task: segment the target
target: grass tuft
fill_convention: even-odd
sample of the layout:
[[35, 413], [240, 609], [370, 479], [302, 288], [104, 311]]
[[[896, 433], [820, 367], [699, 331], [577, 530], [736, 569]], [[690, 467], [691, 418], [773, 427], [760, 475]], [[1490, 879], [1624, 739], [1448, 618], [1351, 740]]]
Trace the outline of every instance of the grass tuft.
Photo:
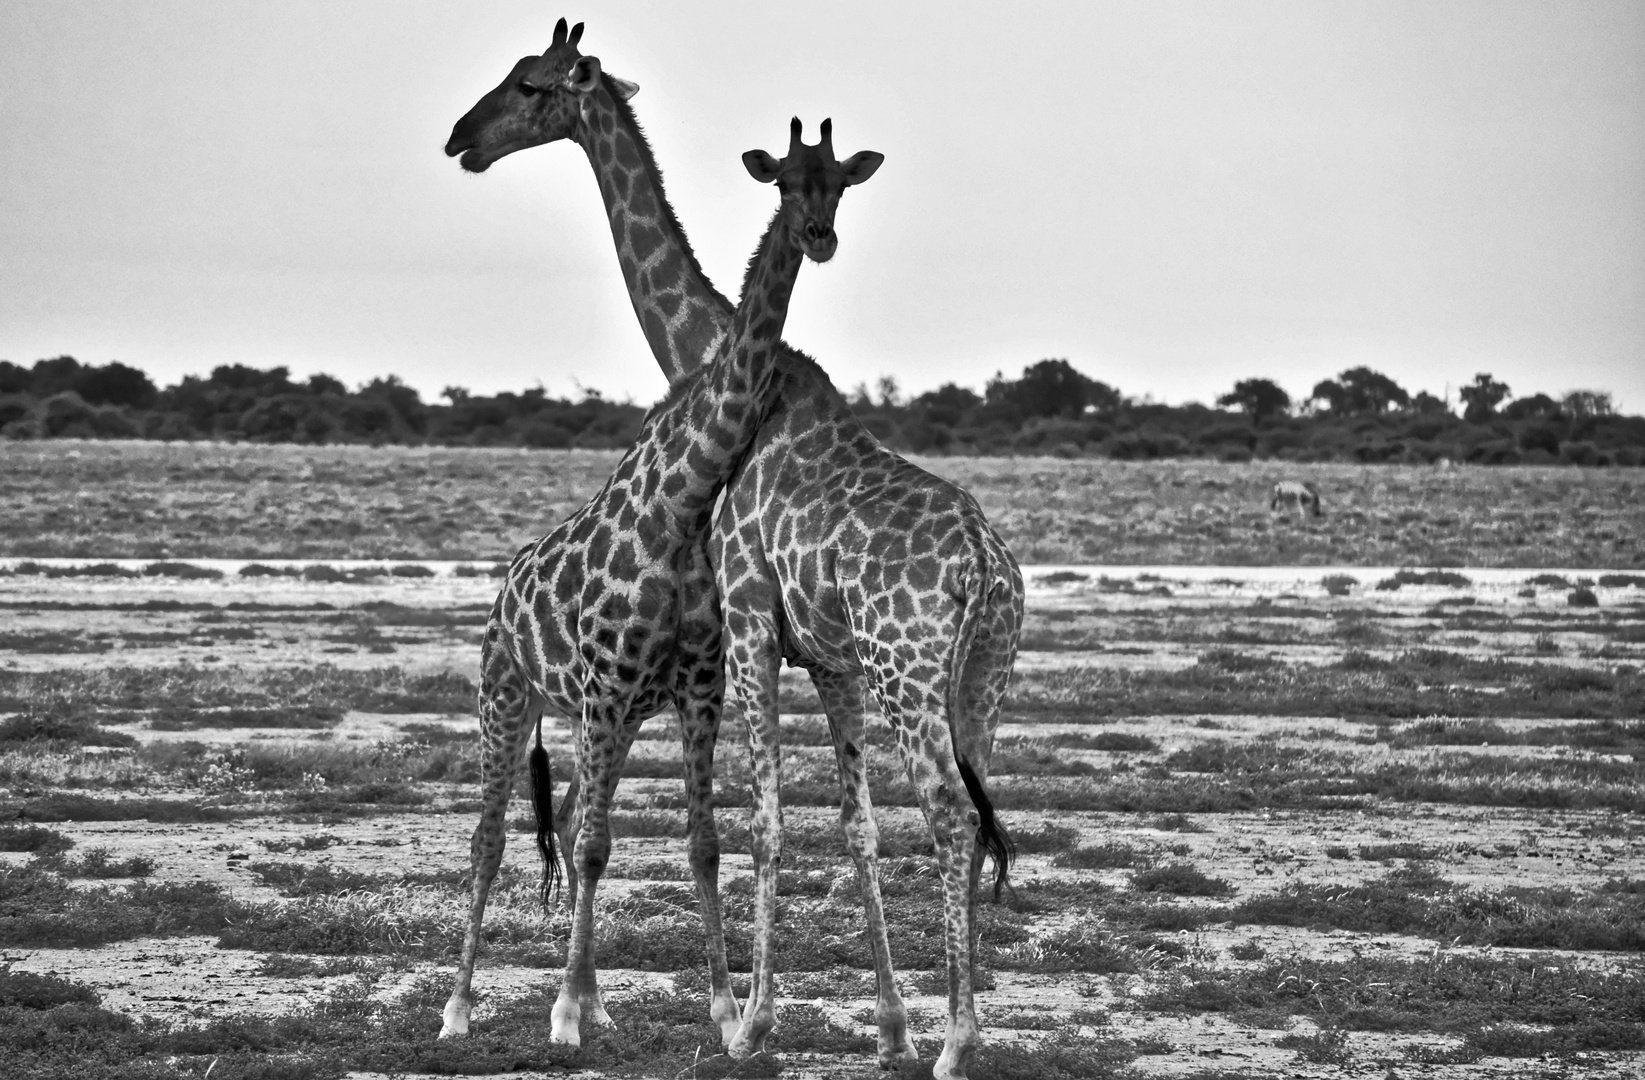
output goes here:
[[1173, 895], [1212, 896], [1227, 896], [1235, 890], [1224, 879], [1209, 877], [1191, 864], [1177, 863], [1140, 871], [1132, 876], [1132, 884], [1141, 891], [1167, 893]]

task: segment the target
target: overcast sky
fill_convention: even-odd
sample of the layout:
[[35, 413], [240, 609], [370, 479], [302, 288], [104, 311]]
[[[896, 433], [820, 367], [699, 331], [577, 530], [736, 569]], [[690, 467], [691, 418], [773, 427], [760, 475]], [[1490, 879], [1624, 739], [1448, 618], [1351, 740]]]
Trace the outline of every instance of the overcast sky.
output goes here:
[[840, 206], [836, 260], [802, 270], [785, 336], [820, 360], [842, 388], [889, 374], [914, 393], [951, 380], [970, 387], [1055, 356], [1131, 395], [1210, 401], [1242, 376], [1272, 376], [1297, 397], [1345, 367], [1367, 363], [1413, 390], [1441, 393], [1489, 370], [1519, 393], [1606, 388], [1630, 411], [1645, 411], [1645, 5], [1637, 0], [1002, 4], [626, 2], [565, 7], [507, 0], [4, 0], [0, 27], [0, 358], [24, 363], [59, 354], [139, 365], [165, 384], [224, 362], [330, 372], [352, 384], [393, 372], [432, 397], [452, 383], [483, 392], [541, 384], [558, 396], [582, 386], [648, 403], [664, 391], [626, 298], [592, 171], [572, 143], [533, 148], [473, 178], [440, 153], [453, 122], [521, 56], [545, 49], [558, 15], [587, 22], [582, 49], [643, 88], [633, 103], [666, 173], [669, 194], [710, 276], [731, 294], [776, 198], [742, 171], [741, 151], [785, 148], [788, 117], [834, 118], [837, 149], [882, 151], [887, 164]]

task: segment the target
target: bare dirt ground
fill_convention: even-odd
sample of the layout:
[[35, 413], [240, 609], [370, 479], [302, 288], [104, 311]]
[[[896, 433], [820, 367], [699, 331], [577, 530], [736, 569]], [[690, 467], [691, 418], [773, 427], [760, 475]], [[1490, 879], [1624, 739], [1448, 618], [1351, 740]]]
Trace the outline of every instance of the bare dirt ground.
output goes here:
[[[1115, 1068], [1164, 1076], [1645, 1076], [1645, 1053], [1612, 1031], [1610, 1044], [1552, 1043], [1527, 1057], [1502, 1031], [1544, 1037], [1562, 1023], [1487, 1019], [1425, 1029], [1288, 998], [1207, 1003], [1185, 989], [1274, 976], [1263, 992], [1283, 990], [1285, 964], [1372, 986], [1396, 966], [1496, 965], [1502, 972], [1579, 969], [1628, 980], [1631, 1024], [1645, 1032], [1638, 926], [1603, 939], [1546, 930], [1532, 948], [1491, 944], [1491, 930], [1534, 908], [1558, 914], [1645, 891], [1645, 796], [1632, 683], [1645, 652], [1640, 584], [1600, 585], [1591, 571], [1467, 570], [1463, 584], [1411, 583], [1379, 590], [1394, 568], [1030, 567], [1030, 617], [1015, 699], [999, 731], [994, 775], [1012, 832], [1063, 838], [1026, 847], [1012, 876], [1019, 895], [1062, 898], [1016, 908], [1021, 940], [984, 944], [992, 979], [977, 999], [989, 1044], [1040, 1047], [1065, 1037], [1127, 1049]], [[0, 945], [0, 963], [17, 972], [55, 973], [95, 988], [106, 1008], [131, 1017], [202, 1024], [232, 1013], [283, 1016], [354, 996], [385, 1004], [442, 997], [465, 901], [454, 880], [466, 869], [473, 818], [472, 719], [463, 708], [342, 708], [307, 727], [211, 719], [231, 706], [201, 695], [182, 719], [132, 689], [127, 716], [105, 716], [101, 729], [132, 736], [133, 748], [0, 741], [1, 822], [41, 822], [73, 843], [70, 856], [100, 848], [147, 863], [143, 877], [71, 879], [77, 890], [117, 889], [138, 881], [208, 884], [265, 920], [282, 908], [361, 922], [379, 944], [319, 951], [225, 947], [220, 932], [148, 934], [80, 947]], [[243, 562], [193, 560], [221, 579], [50, 577], [0, 566], [0, 722], [29, 714], [36, 686], [114, 685], [127, 669], [232, 684], [295, 668], [471, 679], [494, 581], [431, 562], [432, 577], [376, 577], [354, 585], [238, 575]], [[564, 920], [545, 925], [529, 901], [536, 852], [517, 834], [504, 860], [506, 889], [487, 918], [500, 943], [478, 973], [477, 1027], [501, 1021], [508, 1001], [559, 983], [552, 943]], [[1447, 938], [1418, 919], [1404, 932], [1333, 925], [1329, 914], [1285, 924], [1250, 907], [1263, 898], [1339, 896], [1410, 879], [1431, 924], [1467, 928]], [[626, 919], [685, 875], [679, 839], [633, 833], [620, 839], [601, 902]], [[784, 1006], [813, 1005], [842, 1030], [872, 1035], [872, 974], [841, 968], [784, 972]], [[165, 799], [233, 812], [229, 821], [64, 820], [39, 809], [56, 792], [118, 800]], [[676, 744], [660, 738], [637, 745], [619, 805], [647, 822], [677, 812]], [[1456, 712], [1379, 711], [1383, 682], [1310, 714], [1311, 688], [1404, 664], [1433, 674], [1387, 683], [1410, 695], [1468, 690]], [[290, 801], [384, 773], [385, 761], [417, 764], [417, 804], [370, 809]], [[1128, 712], [1081, 688], [1124, 677], [1140, 699], [1213, 669], [1232, 680], [1188, 686], [1204, 708]], [[924, 1059], [930, 1060], [947, 1008], [920, 966], [898, 965]], [[841, 849], [796, 861], [828, 899], [788, 901], [854, 910], [855, 880]], [[1585, 672], [1614, 695], [1563, 711], [1519, 672]], [[642, 991], [671, 989], [675, 975], [614, 963], [601, 976], [613, 1014]], [[785, 1056], [787, 1076], [857, 1075], [873, 1055], [799, 1049]], [[785, 672], [785, 727], [814, 732], [821, 721], [798, 673]], [[832, 777], [828, 746], [800, 736], [787, 751], [795, 778]], [[722, 829], [745, 825], [735, 796], [743, 755], [734, 742], [722, 752]], [[788, 830], [826, 836], [837, 818], [825, 796], [790, 808]], [[1279, 712], [1241, 711], [1239, 693], [1269, 693], [1268, 677], [1298, 693]], [[883, 830], [919, 834], [920, 813], [890, 796], [877, 809]], [[1112, 937], [1104, 961], [1055, 952], [1077, 933]], [[1147, 794], [1150, 786], [1204, 784], [1178, 810]], [[1201, 876], [1154, 889], [1144, 870], [1187, 866]], [[745, 878], [752, 860], [730, 840], [721, 882]], [[1119, 852], [1110, 865], [1058, 864], [1107, 844]], [[1262, 786], [1301, 761], [1318, 772], [1290, 787]], [[695, 914], [686, 908], [664, 919], [669, 934], [691, 935]], [[301, 890], [290, 884], [320, 871], [341, 885]], [[1127, 784], [1140, 792], [1133, 808], [1102, 801]], [[0, 867], [25, 868], [35, 854], [0, 851]], [[1425, 778], [1427, 795], [1412, 795], [1389, 778]], [[1497, 915], [1477, 920], [1470, 909], [1504, 896]], [[276, 766], [301, 761], [302, 782], [281, 779]], [[1584, 577], [1598, 606], [1571, 606]], [[1631, 917], [1601, 904], [1599, 922]], [[1491, 709], [1524, 698], [1527, 713]], [[887, 783], [898, 770], [881, 748]]]

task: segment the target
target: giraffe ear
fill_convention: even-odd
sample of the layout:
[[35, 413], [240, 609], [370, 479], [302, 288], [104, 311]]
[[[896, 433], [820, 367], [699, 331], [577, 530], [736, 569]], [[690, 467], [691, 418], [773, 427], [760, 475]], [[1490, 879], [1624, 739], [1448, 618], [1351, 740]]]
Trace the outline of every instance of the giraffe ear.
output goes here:
[[573, 90], [579, 93], [590, 93], [598, 87], [602, 69], [600, 60], [593, 56], [582, 56], [572, 66], [566, 77], [566, 84]]
[[884, 160], [884, 155], [874, 151], [863, 151], [854, 155], [841, 165], [847, 185], [856, 185], [866, 182], [877, 170]]
[[639, 92], [640, 87], [637, 83], [612, 75], [608, 75], [607, 79], [613, 90], [621, 100], [629, 100]]
[[742, 157], [746, 169], [755, 180], [763, 184], [774, 182], [778, 177], [780, 170], [780, 163], [765, 151], [756, 149], [745, 152]]

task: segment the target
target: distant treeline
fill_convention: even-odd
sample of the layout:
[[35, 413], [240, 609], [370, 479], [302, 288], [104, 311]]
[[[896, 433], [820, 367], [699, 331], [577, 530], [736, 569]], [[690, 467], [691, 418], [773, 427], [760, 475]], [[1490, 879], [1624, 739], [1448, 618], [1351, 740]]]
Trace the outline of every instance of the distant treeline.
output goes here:
[[[996, 375], [980, 393], [952, 383], [908, 399], [890, 377], [847, 394], [857, 415], [887, 446], [915, 453], [982, 455], [1045, 454], [1135, 459], [1194, 457], [1241, 461], [1253, 458], [1419, 463], [1446, 460], [1491, 464], [1645, 465], [1645, 417], [1616, 415], [1608, 393], [1589, 391], [1512, 397], [1508, 386], [1483, 373], [1459, 391], [1460, 416], [1448, 403], [1425, 392], [1411, 394], [1383, 374], [1359, 366], [1317, 384], [1308, 400], [1296, 401], [1269, 379], [1242, 379], [1212, 407], [1196, 403], [1174, 406], [1129, 398], [1058, 358], [1030, 364], [1016, 380]], [[486, 396], [449, 386], [439, 402], [427, 402], [392, 375], [351, 390], [327, 374], [293, 382], [287, 370], [228, 365], [161, 389], [142, 371], [118, 362], [89, 366], [65, 355], [26, 367], [0, 360], [0, 436], [12, 439], [117, 438], [274, 442], [616, 448], [632, 443], [646, 410], [591, 393], [576, 401], [550, 397], [540, 388]]]

